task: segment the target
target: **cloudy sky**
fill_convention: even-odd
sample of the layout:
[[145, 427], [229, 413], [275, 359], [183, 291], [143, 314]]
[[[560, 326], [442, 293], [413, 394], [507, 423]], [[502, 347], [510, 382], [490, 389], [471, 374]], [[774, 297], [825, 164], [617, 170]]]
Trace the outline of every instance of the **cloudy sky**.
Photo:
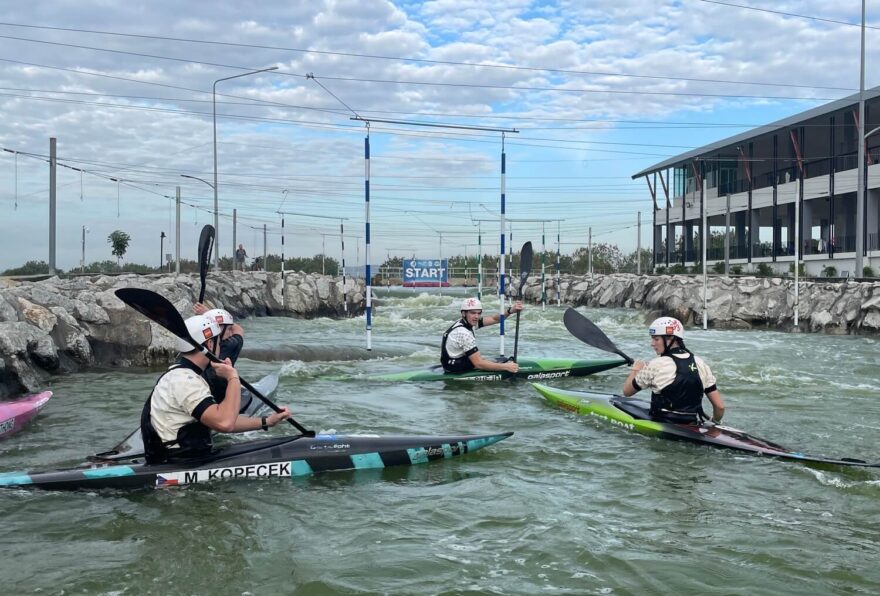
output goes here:
[[[48, 258], [49, 137], [58, 138], [58, 175], [58, 266], [66, 270], [80, 264], [82, 226], [87, 227], [86, 262], [111, 258], [107, 237], [116, 228], [132, 235], [129, 261], [159, 264], [161, 231], [169, 235], [163, 250], [172, 253], [175, 187], [182, 193], [181, 255], [194, 259], [198, 232], [214, 218], [212, 187], [182, 174], [213, 181], [212, 84], [219, 79], [274, 66], [276, 71], [218, 82], [216, 100], [221, 253], [232, 251], [232, 211], [238, 210], [237, 238], [252, 256], [262, 253], [262, 226], [267, 225], [269, 252], [281, 252], [280, 210], [285, 213], [286, 254], [339, 253], [339, 218], [345, 218], [347, 265], [363, 257], [365, 121], [370, 120], [373, 262], [395, 254], [427, 258], [476, 250], [478, 229], [487, 253], [497, 251], [502, 140], [507, 159], [507, 214], [513, 219], [554, 220], [544, 224], [549, 246], [560, 227], [564, 253], [584, 244], [591, 226], [594, 242], [614, 242], [627, 251], [635, 248], [637, 212], [650, 223], [652, 205], [644, 180], [631, 181], [632, 174], [665, 158], [858, 91], [860, 0], [730, 0], [463, 1], [336, 0], [236, 2], [36, 0], [0, 3], [0, 204], [0, 269]], [[872, 66], [880, 54], [880, 0], [867, 1], [867, 87], [880, 84]], [[513, 223], [514, 246], [530, 240], [540, 249], [542, 222]], [[649, 243], [649, 225], [642, 226], [642, 245]]]

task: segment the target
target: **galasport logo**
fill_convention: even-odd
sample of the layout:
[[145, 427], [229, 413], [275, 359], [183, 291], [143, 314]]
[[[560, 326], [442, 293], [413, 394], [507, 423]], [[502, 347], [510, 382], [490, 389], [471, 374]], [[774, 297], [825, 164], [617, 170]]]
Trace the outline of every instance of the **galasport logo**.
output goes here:
[[569, 376], [571, 372], [569, 369], [565, 371], [553, 372], [548, 372], [536, 373], [528, 375], [527, 378], [529, 380], [540, 379], [538, 380], [561, 378]]

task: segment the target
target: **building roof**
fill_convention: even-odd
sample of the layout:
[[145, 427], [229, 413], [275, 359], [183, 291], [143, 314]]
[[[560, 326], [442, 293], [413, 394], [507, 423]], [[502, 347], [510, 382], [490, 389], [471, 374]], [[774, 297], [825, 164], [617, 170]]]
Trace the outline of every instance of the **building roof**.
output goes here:
[[[788, 117], [692, 150], [667, 159], [640, 171], [632, 176], [633, 179], [667, 168], [718, 149], [742, 143], [763, 134], [797, 124], [816, 117], [831, 113], [857, 103], [860, 95], [857, 93]], [[865, 101], [880, 96], [880, 86], [865, 90]]]

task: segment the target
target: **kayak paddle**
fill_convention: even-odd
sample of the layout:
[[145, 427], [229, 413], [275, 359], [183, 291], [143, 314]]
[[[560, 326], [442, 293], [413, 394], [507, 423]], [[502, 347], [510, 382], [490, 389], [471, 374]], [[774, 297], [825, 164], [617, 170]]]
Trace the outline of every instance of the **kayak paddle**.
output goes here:
[[[531, 269], [533, 254], [531, 241], [524, 244], [521, 250], [520, 279], [520, 283], [517, 295], [517, 299], [521, 301], [523, 288]], [[514, 353], [512, 359], [515, 363], [517, 359], [519, 326], [521, 312], [517, 310], [516, 317], [515, 334]]]
[[626, 361], [628, 365], [632, 365], [634, 360], [624, 353], [591, 321], [586, 317], [570, 307], [564, 313], [563, 321], [566, 328], [573, 336], [585, 343], [599, 349], [620, 355]]
[[206, 287], [206, 277], [209, 265], [209, 258], [213, 245], [215, 234], [215, 230], [213, 226], [209, 225], [205, 225], [202, 230], [200, 235], [198, 247], [198, 259], [200, 280], [201, 284], [198, 302], [203, 303]]
[[[213, 362], [222, 362], [218, 357], [201, 346], [189, 335], [183, 318], [170, 301], [158, 294], [147, 289], [133, 288], [123, 288], [115, 291], [116, 296], [123, 302], [183, 340], [188, 342], [198, 349]], [[241, 385], [247, 389], [276, 413], [282, 411], [277, 405], [262, 394], [243, 378], [239, 377]], [[315, 437], [315, 431], [308, 430], [302, 426], [291, 417], [286, 420], [301, 432], [305, 437]]]

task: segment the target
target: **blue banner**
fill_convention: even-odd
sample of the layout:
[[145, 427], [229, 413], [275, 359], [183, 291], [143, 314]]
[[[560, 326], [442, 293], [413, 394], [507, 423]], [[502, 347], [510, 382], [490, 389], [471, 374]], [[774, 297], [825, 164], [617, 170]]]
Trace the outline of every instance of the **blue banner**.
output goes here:
[[449, 287], [448, 276], [448, 259], [425, 260], [417, 259], [403, 259], [403, 283], [404, 287]]

